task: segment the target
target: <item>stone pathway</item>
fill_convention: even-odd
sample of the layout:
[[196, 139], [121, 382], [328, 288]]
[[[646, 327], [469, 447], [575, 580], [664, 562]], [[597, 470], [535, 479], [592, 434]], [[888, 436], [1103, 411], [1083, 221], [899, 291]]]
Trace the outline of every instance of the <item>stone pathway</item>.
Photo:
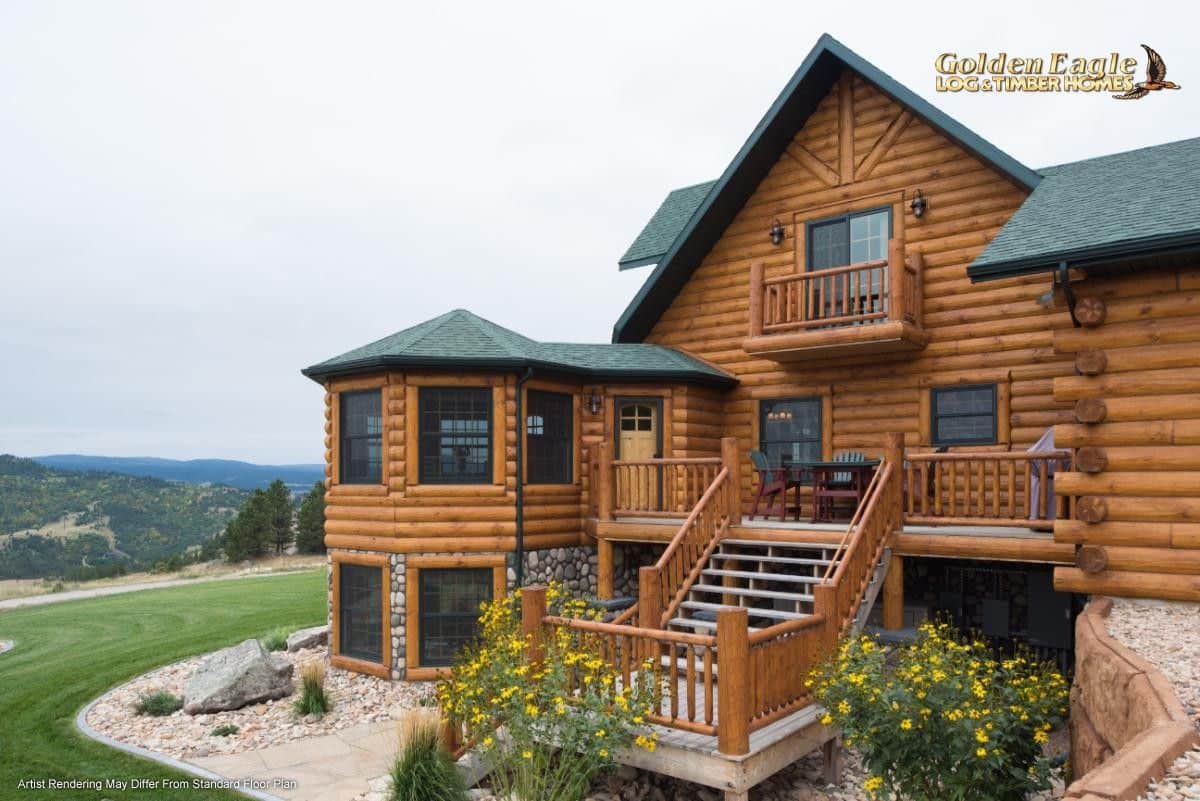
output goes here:
[[348, 801], [361, 795], [368, 789], [368, 780], [389, 770], [396, 754], [396, 728], [393, 720], [362, 724], [327, 735], [307, 738], [267, 748], [237, 754], [191, 758], [186, 762], [230, 779], [253, 780], [254, 786], [274, 796], [291, 801]]
[[249, 573], [209, 577], [189, 578], [106, 586], [83, 590], [77, 590], [7, 599], [0, 602], [0, 611], [35, 606], [149, 590], [217, 581], [274, 576], [290, 575], [299, 572], [308, 572], [306, 569], [274, 572]]

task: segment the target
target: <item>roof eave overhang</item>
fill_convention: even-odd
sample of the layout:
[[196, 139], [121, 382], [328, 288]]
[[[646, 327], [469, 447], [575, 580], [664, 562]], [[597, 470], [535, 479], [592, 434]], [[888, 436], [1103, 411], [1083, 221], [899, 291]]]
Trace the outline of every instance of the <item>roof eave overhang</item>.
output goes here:
[[982, 265], [973, 264], [968, 267], [968, 278], [976, 283], [1055, 271], [1063, 262], [1072, 267], [1103, 266], [1144, 257], [1160, 257], [1200, 250], [1200, 231], [1166, 236], [1149, 237], [1087, 248], [1066, 249], [1029, 258], [987, 263]]
[[586, 368], [539, 360], [520, 358], [507, 358], [449, 359], [433, 357], [396, 357], [380, 356], [327, 366], [318, 364], [300, 371], [304, 375], [320, 385], [329, 379], [356, 375], [371, 371], [417, 367], [429, 369], [462, 370], [522, 370], [531, 368], [542, 372], [585, 379], [614, 379], [633, 382], [664, 381], [702, 384], [717, 387], [731, 387], [739, 383], [732, 375], [717, 375], [695, 370], [625, 370], [617, 368]]

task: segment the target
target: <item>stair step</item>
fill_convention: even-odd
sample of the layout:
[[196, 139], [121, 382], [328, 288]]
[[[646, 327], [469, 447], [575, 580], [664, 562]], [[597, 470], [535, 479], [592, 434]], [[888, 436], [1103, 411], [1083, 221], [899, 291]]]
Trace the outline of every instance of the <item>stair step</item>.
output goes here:
[[728, 545], [763, 548], [769, 547], [782, 548], [793, 548], [814, 550], [827, 550], [832, 551], [837, 548], [837, 544], [765, 540], [721, 539], [721, 545]]
[[708, 576], [720, 576], [749, 579], [810, 584], [817, 584], [822, 582], [823, 578], [812, 576], [799, 576], [786, 574], [711, 568], [704, 568], [702, 574]]
[[739, 607], [688, 600], [682, 603], [681, 607], [692, 610], [711, 611], [718, 611], [728, 609], [746, 609], [751, 617], [760, 617], [781, 620], [792, 620], [808, 616], [802, 613], [754, 607]]
[[790, 557], [783, 557], [753, 554], [732, 554], [719, 551], [713, 554], [712, 558], [770, 563], [819, 566], [828, 566], [832, 560], [810, 558]]
[[[698, 619], [681, 617], [671, 618], [668, 625], [706, 631], [715, 632], [717, 627], [715, 622], [712, 622]], [[747, 631], [758, 631], [758, 627], [749, 626]]]
[[795, 601], [813, 601], [814, 595], [807, 593], [788, 592], [738, 587], [725, 587], [717, 585], [699, 583], [690, 588], [694, 592], [703, 592], [719, 594], [727, 594], [740, 596], [765, 598]]

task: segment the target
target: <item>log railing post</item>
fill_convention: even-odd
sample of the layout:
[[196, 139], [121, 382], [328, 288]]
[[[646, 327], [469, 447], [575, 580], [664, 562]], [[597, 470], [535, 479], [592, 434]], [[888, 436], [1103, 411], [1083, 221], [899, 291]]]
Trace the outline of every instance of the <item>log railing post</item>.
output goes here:
[[[746, 755], [749, 751], [751, 682], [748, 625], [748, 611], [744, 608], [719, 610], [716, 615], [718, 668], [718, 752], [731, 756]], [[769, 680], [769, 677], [758, 677], [758, 681]]]
[[923, 328], [923, 301], [924, 261], [922, 252], [918, 251], [911, 255], [911, 262], [913, 269], [911, 278], [912, 284], [912, 307], [906, 311], [912, 316], [914, 325], [918, 328]]
[[455, 721], [445, 716], [440, 723], [440, 738], [443, 749], [454, 758], [455, 758], [462, 746], [460, 734], [460, 727]]
[[883, 457], [886, 463], [892, 465], [892, 475], [888, 486], [883, 489], [883, 497], [891, 507], [884, 519], [897, 521], [898, 527], [903, 521], [903, 501], [902, 492], [905, 442], [903, 434], [893, 432], [886, 435], [883, 453]]
[[530, 664], [535, 665], [540, 664], [544, 657], [543, 638], [543, 620], [547, 613], [547, 607], [546, 586], [530, 586], [521, 589], [521, 624], [522, 634], [525, 640], [527, 657]]
[[760, 260], [751, 263], [750, 272], [749, 326], [749, 336], [753, 337], [762, 335], [763, 330], [763, 315], [764, 311], [763, 298], [764, 265]]
[[904, 321], [906, 310], [905, 287], [907, 279], [906, 265], [904, 259], [904, 244], [902, 240], [893, 238], [888, 241], [888, 264], [887, 268], [888, 294], [888, 319], [895, 321]]
[[614, 593], [614, 555], [613, 551], [614, 546], [611, 540], [601, 538], [597, 540], [597, 596], [603, 600], [610, 600]]
[[724, 468], [729, 472], [726, 494], [728, 501], [727, 512], [731, 526], [740, 524], [741, 518], [740, 485], [740, 474], [738, 440], [733, 437], [723, 437], [721, 441], [721, 456]]
[[662, 625], [661, 583], [662, 579], [661, 572], [656, 566], [644, 566], [638, 569], [638, 627], [649, 629], [660, 629]]
[[614, 478], [613, 473], [611, 444], [605, 440], [598, 445], [597, 468], [597, 510], [598, 518], [603, 521], [613, 521], [613, 506]]

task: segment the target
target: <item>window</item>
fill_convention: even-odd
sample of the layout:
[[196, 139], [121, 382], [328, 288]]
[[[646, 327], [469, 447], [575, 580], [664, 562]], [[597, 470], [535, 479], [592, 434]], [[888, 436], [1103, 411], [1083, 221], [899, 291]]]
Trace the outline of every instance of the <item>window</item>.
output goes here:
[[820, 397], [768, 400], [760, 401], [760, 448], [771, 464], [783, 466], [805, 461], [820, 461], [822, 456], [822, 401]]
[[530, 390], [527, 395], [528, 414], [526, 418], [527, 482], [531, 484], [570, 484], [573, 480], [573, 397], [567, 394]]
[[450, 665], [460, 649], [476, 636], [481, 604], [493, 599], [493, 570], [489, 568], [423, 568], [418, 571], [419, 593], [419, 664], [423, 667], [436, 667]]
[[445, 388], [421, 387], [419, 395], [419, 479], [421, 483], [466, 484], [491, 482], [491, 425], [492, 393], [490, 388]]
[[887, 258], [888, 244], [891, 234], [891, 207], [885, 207], [842, 215], [808, 223], [806, 237], [808, 245], [807, 269], [811, 271], [843, 266]]
[[340, 482], [347, 484], [377, 484], [382, 482], [382, 443], [383, 421], [380, 389], [362, 391], [342, 392], [340, 398]]
[[930, 397], [932, 444], [939, 445], [994, 444], [997, 439], [997, 389], [995, 384], [969, 385], [932, 389]]
[[383, 571], [380, 567], [345, 563], [339, 563], [338, 568], [339, 573], [338, 602], [338, 649], [339, 655], [374, 663], [382, 663], [383, 655]]

